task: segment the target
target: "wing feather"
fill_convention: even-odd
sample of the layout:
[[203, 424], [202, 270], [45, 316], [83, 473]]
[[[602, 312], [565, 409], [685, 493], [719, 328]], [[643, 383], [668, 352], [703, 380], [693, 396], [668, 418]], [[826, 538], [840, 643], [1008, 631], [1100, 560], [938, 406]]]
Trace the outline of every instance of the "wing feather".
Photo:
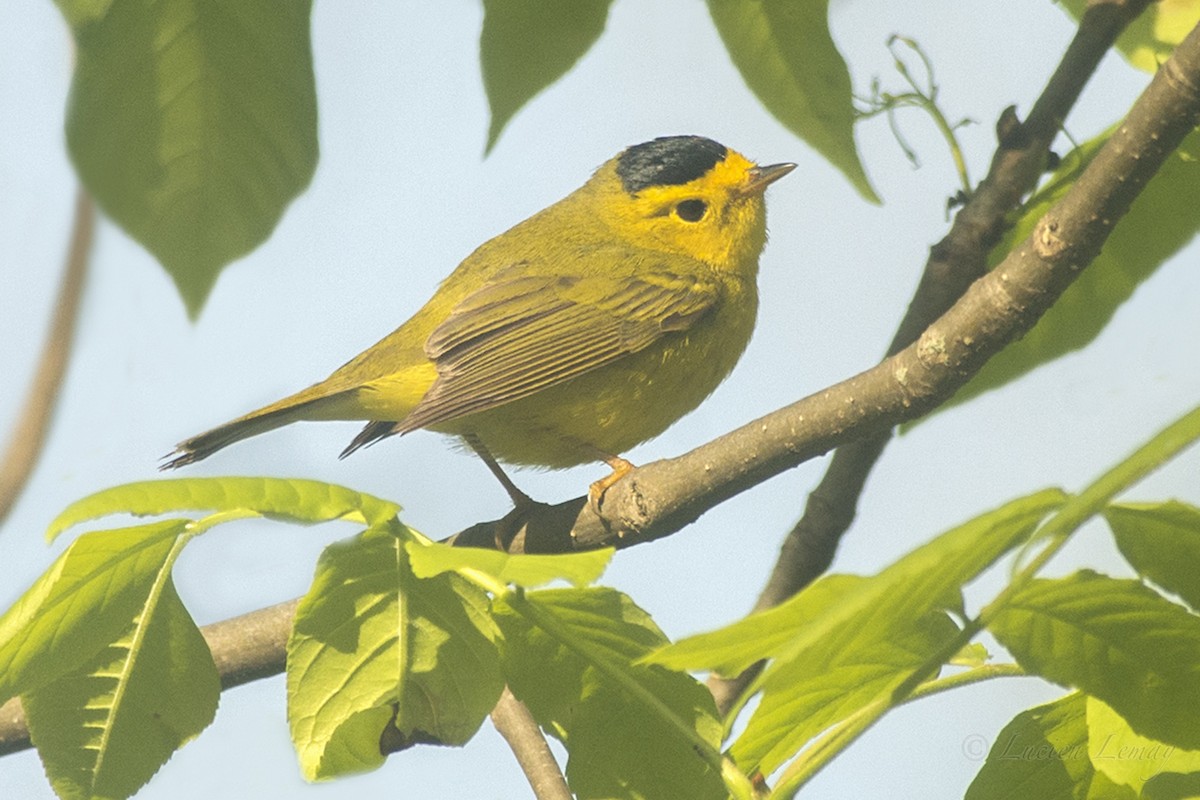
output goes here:
[[489, 285], [467, 297], [428, 338], [424, 349], [438, 370], [438, 379], [415, 409], [394, 427], [394, 432], [405, 432], [498, 407], [642, 350], [664, 336], [687, 329], [712, 309], [720, 297], [717, 283], [665, 272], [651, 272], [632, 279], [606, 276], [524, 277]]

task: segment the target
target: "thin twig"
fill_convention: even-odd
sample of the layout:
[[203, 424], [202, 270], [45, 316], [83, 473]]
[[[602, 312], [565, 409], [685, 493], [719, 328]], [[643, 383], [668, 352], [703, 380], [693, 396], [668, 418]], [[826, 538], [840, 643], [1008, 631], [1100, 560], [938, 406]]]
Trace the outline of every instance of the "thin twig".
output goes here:
[[572, 800], [571, 792], [540, 728], [526, 707], [505, 687], [499, 700], [491, 713], [491, 719], [496, 729], [509, 745], [528, 780], [536, 798], [540, 800]]
[[[867, 107], [859, 113], [860, 118], [868, 118], [885, 113], [894, 136], [905, 155], [915, 167], [920, 166], [916, 151], [904, 140], [895, 114], [899, 108], [912, 107], [924, 110], [930, 117], [947, 145], [961, 184], [961, 192], [965, 197], [971, 192], [972, 186], [968, 167], [955, 131], [972, 121], [967, 119], [951, 124], [938, 103], [938, 86], [934, 73], [932, 61], [914, 39], [893, 34], [886, 45], [893, 56], [894, 68], [909, 86], [909, 91], [897, 94], [882, 91], [877, 80], [873, 83], [871, 96], [862, 101]], [[924, 85], [918, 82], [897, 50], [898, 43], [904, 45], [916, 55], [924, 68], [925, 78]]]
[[77, 193], [72, 231], [62, 280], [47, 337], [38, 367], [28, 390], [24, 405], [17, 419], [8, 448], [0, 465], [0, 525], [5, 520], [17, 500], [36, 464], [47, 435], [69, 358], [94, 235], [95, 207], [87, 191], [81, 186]]

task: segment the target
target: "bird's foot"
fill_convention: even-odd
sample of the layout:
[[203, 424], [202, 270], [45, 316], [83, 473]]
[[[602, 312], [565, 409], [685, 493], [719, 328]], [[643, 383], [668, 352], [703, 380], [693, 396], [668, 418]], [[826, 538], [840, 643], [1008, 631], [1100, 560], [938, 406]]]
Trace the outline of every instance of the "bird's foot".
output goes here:
[[599, 516], [605, 492], [635, 469], [635, 465], [625, 459], [615, 456], [606, 455], [602, 458], [613, 470], [611, 474], [591, 484], [588, 491], [589, 506], [594, 513]]

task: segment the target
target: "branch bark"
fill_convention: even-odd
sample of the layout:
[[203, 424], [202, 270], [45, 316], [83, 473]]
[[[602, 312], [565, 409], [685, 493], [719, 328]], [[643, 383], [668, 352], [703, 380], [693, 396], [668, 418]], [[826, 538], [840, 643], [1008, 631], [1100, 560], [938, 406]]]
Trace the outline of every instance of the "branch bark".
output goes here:
[[[517, 528], [510, 550], [561, 552], [609, 545], [628, 546], [672, 534], [723, 500], [835, 446], [885, 431], [930, 409], [965, 383], [994, 353], [1032, 326], [1097, 254], [1113, 228], [1148, 181], [1200, 119], [1200, 25], [1160, 69], [1123, 124], [1064, 197], [1042, 218], [1031, 236], [990, 273], [976, 281], [958, 302], [910, 345], [876, 367], [760, 419], [676, 459], [645, 464], [607, 492], [602, 519], [591, 512], [584, 497], [538, 509], [524, 519], [481, 524], [470, 531], [491, 529], [490, 546], [502, 522]], [[283, 662], [283, 648], [292, 616], [286, 604], [203, 629], [207, 638], [222, 625], [224, 637], [215, 655], [224, 674], [247, 680], [278, 671]], [[0, 754], [29, 746], [23, 719], [11, 702], [0, 709]], [[248, 626], [257, 629], [262, 646], [253, 660], [241, 657], [238, 631]], [[459, 544], [472, 538], [463, 532]]]
[[538, 724], [524, 704], [505, 687], [500, 699], [491, 714], [493, 724], [509, 745], [528, 780], [537, 800], [572, 800], [572, 794]]

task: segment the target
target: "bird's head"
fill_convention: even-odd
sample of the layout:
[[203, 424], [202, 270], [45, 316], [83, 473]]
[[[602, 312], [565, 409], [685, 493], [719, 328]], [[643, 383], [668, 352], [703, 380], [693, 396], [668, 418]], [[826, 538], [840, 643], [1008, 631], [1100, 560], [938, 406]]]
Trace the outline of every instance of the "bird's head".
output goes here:
[[766, 239], [764, 192], [767, 186], [792, 171], [796, 165], [789, 163], [760, 166], [711, 139], [697, 136], [672, 136], [629, 147], [598, 170], [588, 187], [590, 200], [598, 205], [598, 212], [617, 234], [634, 245], [696, 258], [719, 269], [737, 271], [753, 270]]

